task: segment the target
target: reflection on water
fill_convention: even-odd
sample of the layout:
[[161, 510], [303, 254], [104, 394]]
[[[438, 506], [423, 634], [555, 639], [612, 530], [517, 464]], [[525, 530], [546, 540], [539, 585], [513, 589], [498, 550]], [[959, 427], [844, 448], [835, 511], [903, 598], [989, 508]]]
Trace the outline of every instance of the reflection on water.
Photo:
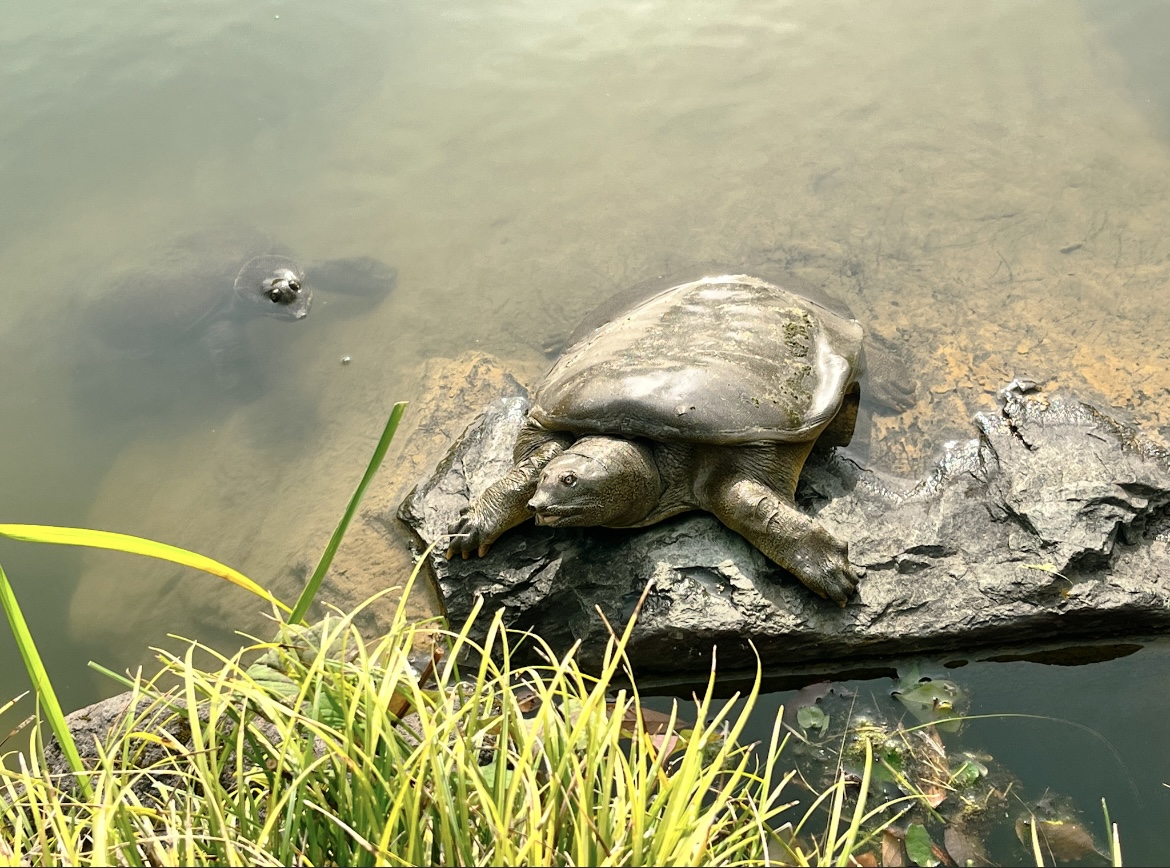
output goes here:
[[[493, 354], [527, 378], [547, 363], [541, 352], [610, 293], [705, 262], [740, 263], [790, 274], [845, 303], [880, 336], [903, 346], [921, 385], [914, 409], [875, 423], [873, 461], [914, 472], [1014, 375], [1066, 385], [1155, 429], [1170, 427], [1170, 162], [1164, 5], [985, 2], [976, 4], [663, 0], [541, 3], [533, 0], [319, 4], [298, 0], [144, 4], [107, 0], [97, 3], [6, 4], [0, 36], [0, 275], [0, 444], [4, 519], [85, 524], [145, 534], [208, 552], [287, 593], [323, 545], [394, 399], [417, 397], [424, 363], [473, 349]], [[270, 376], [254, 401], [224, 400], [185, 371], [140, 410], [127, 381], [103, 395], [110, 358], [91, 341], [87, 318], [114, 274], [141, 269], [154, 248], [183, 231], [231, 223], [254, 226], [313, 260], [370, 255], [398, 268], [398, 288], [382, 304], [359, 310], [330, 299], [294, 328], [263, 320], [246, 326]], [[169, 630], [231, 641], [217, 632], [231, 626], [263, 630], [248, 601], [191, 576], [108, 556], [34, 552], [6, 543], [0, 551], [73, 705], [95, 696], [82, 656], [131, 663]], [[5, 639], [0, 639], [0, 684], [23, 684]], [[78, 401], [79, 370], [99, 383]]]

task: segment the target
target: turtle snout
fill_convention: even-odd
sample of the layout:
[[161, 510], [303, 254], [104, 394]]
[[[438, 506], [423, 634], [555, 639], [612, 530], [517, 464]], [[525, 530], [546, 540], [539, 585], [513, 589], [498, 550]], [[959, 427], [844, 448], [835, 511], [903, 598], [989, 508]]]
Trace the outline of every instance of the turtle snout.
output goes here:
[[302, 320], [308, 315], [312, 302], [312, 288], [291, 274], [272, 279], [263, 293], [271, 304], [271, 312], [279, 317], [295, 320]]
[[543, 526], [555, 526], [563, 520], [567, 511], [563, 507], [558, 509], [549, 493], [538, 491], [528, 503], [528, 507], [535, 515], [536, 524]]
[[302, 284], [294, 278], [286, 277], [281, 277], [272, 280], [265, 294], [272, 303], [283, 305], [293, 304], [299, 299], [302, 288]]

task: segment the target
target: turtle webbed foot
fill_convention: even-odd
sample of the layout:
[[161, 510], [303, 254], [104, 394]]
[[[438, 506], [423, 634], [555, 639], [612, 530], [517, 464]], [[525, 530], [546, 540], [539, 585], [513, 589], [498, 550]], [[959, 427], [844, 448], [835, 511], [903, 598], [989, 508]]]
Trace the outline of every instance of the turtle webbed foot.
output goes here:
[[480, 504], [464, 508], [457, 519], [448, 526], [449, 543], [444, 556], [449, 560], [458, 553], [465, 560], [473, 554], [481, 558], [486, 556], [492, 543], [511, 525], [501, 527], [498, 520], [492, 518], [489, 510], [482, 509]]
[[449, 560], [459, 553], [463, 559], [468, 559], [474, 551], [479, 558], [486, 555], [490, 544], [486, 541], [484, 531], [479, 527], [475, 510], [468, 508], [463, 511], [458, 518], [449, 525], [448, 530], [449, 541], [444, 555]]
[[843, 607], [856, 590], [859, 583], [857, 571], [849, 561], [847, 546], [839, 542], [821, 527], [815, 525], [807, 536], [789, 557], [789, 563], [784, 565], [811, 590]]

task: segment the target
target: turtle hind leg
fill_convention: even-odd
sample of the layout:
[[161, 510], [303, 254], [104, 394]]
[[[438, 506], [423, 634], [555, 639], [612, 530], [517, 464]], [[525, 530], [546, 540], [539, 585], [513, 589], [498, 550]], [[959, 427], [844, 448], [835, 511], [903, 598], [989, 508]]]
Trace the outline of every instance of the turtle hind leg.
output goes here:
[[852, 388], [844, 395], [840, 408], [837, 413], [822, 431], [815, 444], [816, 448], [821, 449], [836, 447], [846, 447], [850, 445], [857, 427], [860, 399], [860, 387], [855, 383]]
[[564, 451], [572, 438], [562, 435], [555, 435], [529, 424], [520, 434], [513, 455], [514, 465], [503, 477], [489, 486], [467, 511], [448, 527], [450, 538], [445, 555], [450, 560], [457, 552], [465, 559], [474, 553], [481, 557], [485, 555], [493, 542], [506, 531], [534, 515], [528, 504], [535, 492], [541, 472], [548, 462]]
[[900, 352], [892, 345], [867, 333], [864, 341], [866, 392], [866, 401], [872, 411], [885, 415], [899, 414], [913, 407], [917, 399], [917, 383]]
[[262, 380], [261, 373], [246, 341], [242, 327], [234, 321], [222, 319], [209, 324], [200, 341], [209, 356], [218, 388], [234, 398], [247, 400], [257, 396]]

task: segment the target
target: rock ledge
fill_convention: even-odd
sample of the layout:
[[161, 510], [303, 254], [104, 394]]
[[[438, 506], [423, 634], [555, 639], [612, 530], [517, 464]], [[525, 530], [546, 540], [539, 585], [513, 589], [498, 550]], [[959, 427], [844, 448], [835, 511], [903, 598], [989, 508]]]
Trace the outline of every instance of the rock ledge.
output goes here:
[[[597, 609], [618, 629], [625, 623], [648, 580], [653, 582], [628, 652], [639, 673], [694, 676], [709, 669], [713, 645], [722, 670], [755, 668], [752, 642], [766, 667], [790, 668], [1041, 643], [1141, 636], [1170, 629], [1170, 455], [1136, 431], [1070, 395], [1040, 393], [1027, 383], [1014, 382], [1001, 392], [1001, 412], [976, 416], [976, 437], [950, 445], [927, 478], [915, 482], [886, 477], [837, 454], [815, 456], [806, 467], [798, 493], [799, 505], [850, 544], [851, 560], [866, 571], [857, 595], [843, 610], [821, 600], [708, 514], [692, 513], [649, 528], [630, 530], [517, 527], [500, 539], [484, 559], [446, 561], [439, 555], [430, 556], [432, 577], [451, 623], [462, 624], [479, 596], [488, 612], [503, 607], [509, 626], [535, 631], [560, 652], [579, 639], [584, 663], [596, 662], [609, 635]], [[510, 465], [511, 448], [528, 406], [524, 396], [497, 401], [465, 431], [430, 477], [411, 491], [398, 512], [425, 545], [440, 539], [452, 518]]]

